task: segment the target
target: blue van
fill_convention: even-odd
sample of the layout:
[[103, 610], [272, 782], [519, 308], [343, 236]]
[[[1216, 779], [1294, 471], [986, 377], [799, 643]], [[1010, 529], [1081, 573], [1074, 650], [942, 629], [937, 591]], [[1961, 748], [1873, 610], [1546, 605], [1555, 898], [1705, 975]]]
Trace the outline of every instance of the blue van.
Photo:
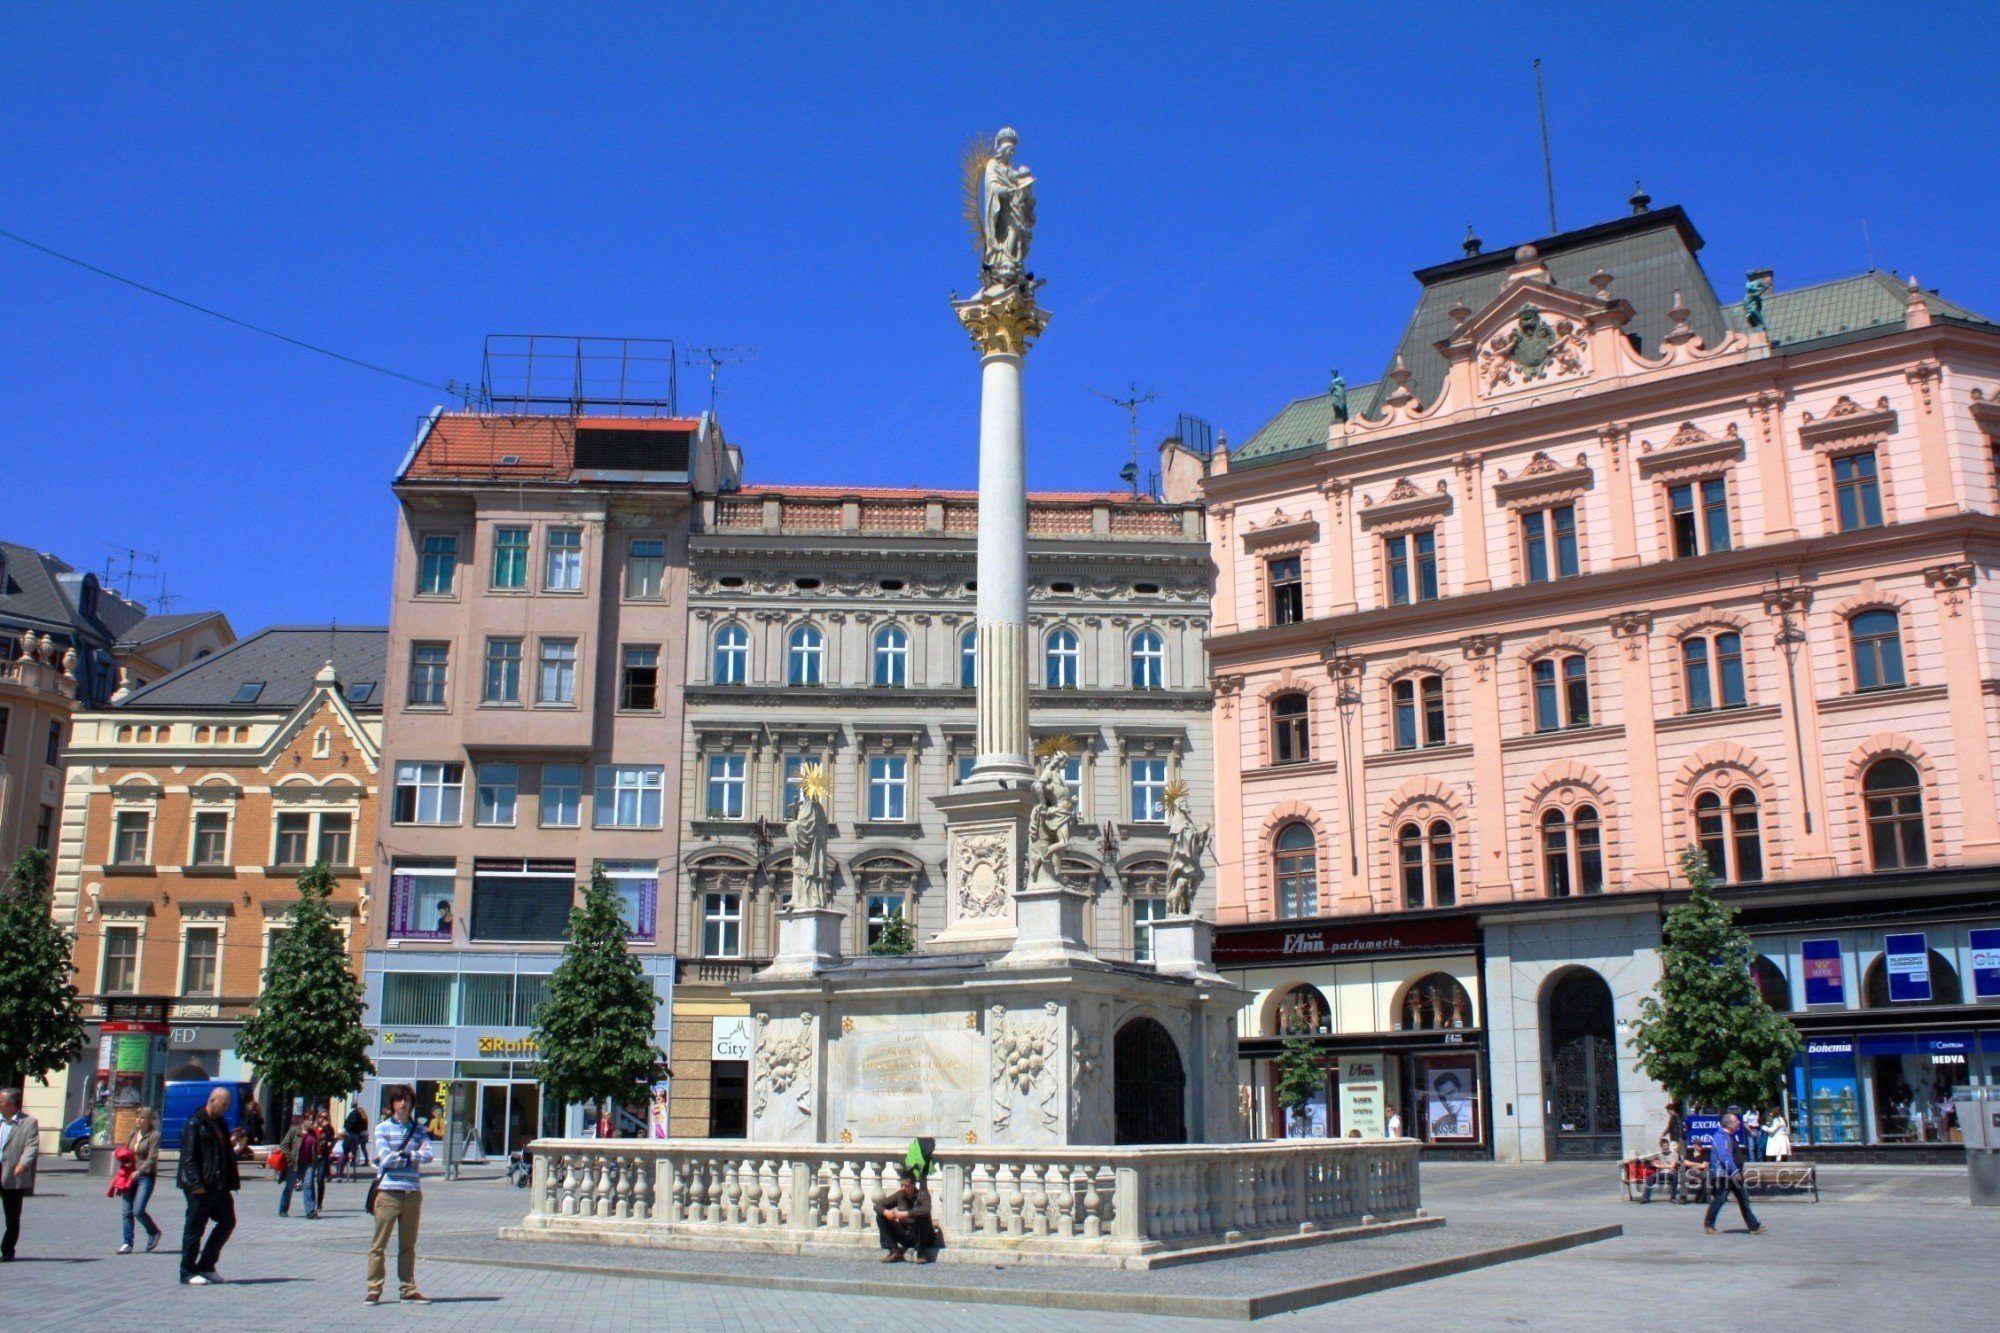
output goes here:
[[214, 1089], [225, 1088], [233, 1094], [225, 1120], [232, 1132], [238, 1125], [244, 1108], [252, 1094], [252, 1083], [218, 1080], [183, 1081], [165, 1084], [161, 1131], [161, 1149], [178, 1152], [183, 1127], [188, 1118], [201, 1109]]

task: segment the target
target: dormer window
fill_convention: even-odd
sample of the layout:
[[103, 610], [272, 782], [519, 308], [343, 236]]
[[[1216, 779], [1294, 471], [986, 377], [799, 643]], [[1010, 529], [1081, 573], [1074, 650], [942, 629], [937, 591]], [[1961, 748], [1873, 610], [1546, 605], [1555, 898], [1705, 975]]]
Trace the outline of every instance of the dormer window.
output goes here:
[[267, 683], [263, 681], [246, 681], [240, 683], [232, 699], [233, 704], [244, 705], [256, 703]]

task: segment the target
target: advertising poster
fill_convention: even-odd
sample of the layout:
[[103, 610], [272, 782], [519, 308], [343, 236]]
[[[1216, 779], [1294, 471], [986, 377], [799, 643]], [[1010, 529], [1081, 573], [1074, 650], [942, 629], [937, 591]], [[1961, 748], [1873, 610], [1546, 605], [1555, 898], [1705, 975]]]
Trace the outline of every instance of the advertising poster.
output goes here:
[[1384, 1096], [1384, 1057], [1376, 1053], [1341, 1056], [1339, 1077], [1340, 1125], [1343, 1134], [1350, 1135], [1356, 1131], [1364, 1138], [1383, 1138], [1385, 1123]]
[[1975, 999], [2000, 999], [2000, 929], [1975, 929], [1970, 932], [1971, 958]]
[[1888, 935], [1884, 937], [1885, 966], [1888, 979], [1888, 994], [1891, 1002], [1929, 1002], [1932, 998], [1926, 937], [1920, 933]]
[[1836, 939], [1804, 940], [1801, 945], [1801, 954], [1804, 966], [1807, 1005], [1843, 1005], [1845, 1001], [1843, 960], [1840, 941]]
[[1474, 1141], [1479, 1135], [1475, 1071], [1470, 1063], [1429, 1063], [1424, 1071], [1424, 1085], [1422, 1095], [1422, 1116], [1427, 1138], [1432, 1142]]
[[1305, 1105], [1287, 1114], [1285, 1137], [1290, 1138], [1325, 1138], [1328, 1132], [1328, 1103], [1324, 1087]]

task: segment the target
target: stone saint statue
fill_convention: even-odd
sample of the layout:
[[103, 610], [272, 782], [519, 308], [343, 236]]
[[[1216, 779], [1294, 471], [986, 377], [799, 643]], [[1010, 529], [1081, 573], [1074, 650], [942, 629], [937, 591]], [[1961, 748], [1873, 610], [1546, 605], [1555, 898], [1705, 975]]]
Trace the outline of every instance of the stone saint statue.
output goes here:
[[1066, 749], [1058, 747], [1042, 758], [1032, 785], [1037, 802], [1029, 816], [1028, 880], [1031, 885], [1059, 885], [1058, 856], [1068, 846], [1077, 817], [1074, 797], [1066, 780], [1065, 771], [1070, 757]]
[[802, 781], [794, 816], [786, 826], [792, 850], [792, 910], [819, 910], [828, 907], [831, 888], [831, 869], [827, 851], [828, 821], [823, 801], [824, 781], [815, 768], [809, 770]]
[[1754, 274], [1746, 280], [1744, 307], [1747, 326], [1753, 330], [1767, 328], [1765, 317], [1765, 300], [1770, 284], [1760, 276]]
[[1347, 383], [1337, 368], [1332, 375], [1330, 387], [1332, 418], [1335, 423], [1346, 423], [1349, 419], [1349, 397]]
[[1015, 286], [1026, 278], [1025, 264], [1035, 222], [1034, 176], [1026, 166], [1014, 164], [1013, 157], [1018, 140], [1014, 129], [1002, 128], [995, 137], [992, 152], [983, 165], [980, 182], [981, 207], [980, 218], [982, 265], [989, 288]]
[[1211, 836], [1210, 826], [1197, 826], [1188, 811], [1188, 795], [1183, 791], [1167, 804], [1167, 822], [1170, 845], [1167, 875], [1167, 914], [1173, 918], [1191, 915], [1193, 897], [1200, 878], [1200, 861]]

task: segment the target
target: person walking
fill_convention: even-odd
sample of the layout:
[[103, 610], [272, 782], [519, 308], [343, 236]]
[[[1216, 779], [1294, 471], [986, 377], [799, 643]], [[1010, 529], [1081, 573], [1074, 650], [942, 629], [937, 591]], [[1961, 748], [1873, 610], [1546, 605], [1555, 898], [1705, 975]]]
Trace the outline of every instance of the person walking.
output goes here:
[[389, 1089], [390, 1115], [378, 1122], [375, 1133], [376, 1181], [370, 1198], [374, 1225], [367, 1267], [366, 1304], [380, 1305], [385, 1279], [386, 1250], [392, 1229], [397, 1233], [400, 1298], [403, 1303], [430, 1304], [415, 1283], [416, 1256], [422, 1201], [420, 1165], [433, 1160], [430, 1135], [414, 1115], [415, 1093], [409, 1086], [399, 1085]]
[[369, 1128], [368, 1115], [357, 1100], [346, 1114], [343, 1127], [347, 1137], [347, 1158], [348, 1176], [351, 1180], [355, 1166], [367, 1166], [369, 1162], [366, 1146]]
[[265, 1120], [259, 1104], [252, 1098], [242, 1111], [240, 1127], [243, 1132], [246, 1143], [253, 1151], [264, 1144], [266, 1132]]
[[1782, 1163], [1789, 1159], [1792, 1149], [1788, 1123], [1780, 1108], [1774, 1108], [1765, 1121], [1766, 1134], [1766, 1151], [1771, 1160]]
[[1765, 1137], [1761, 1113], [1753, 1104], [1742, 1113], [1743, 1128], [1748, 1147], [1747, 1160], [1751, 1162], [1763, 1161]]
[[122, 1196], [122, 1242], [116, 1253], [131, 1254], [135, 1237], [135, 1220], [147, 1235], [146, 1251], [150, 1253], [157, 1248], [163, 1233], [148, 1211], [149, 1202], [155, 1190], [160, 1141], [159, 1116], [149, 1107], [141, 1107], [137, 1114], [135, 1129], [127, 1145], [134, 1156], [130, 1186]]
[[237, 1222], [233, 1195], [242, 1185], [230, 1142], [226, 1116], [232, 1098], [228, 1087], [216, 1087], [200, 1110], [191, 1115], [183, 1127], [177, 1183], [187, 1198], [179, 1281], [187, 1285], [208, 1285], [222, 1281], [215, 1269], [221, 1252]]
[[285, 1161], [285, 1179], [279, 1202], [279, 1216], [288, 1216], [290, 1204], [295, 1190], [302, 1192], [306, 1218], [311, 1219], [318, 1217], [319, 1199], [317, 1184], [317, 1130], [315, 1118], [309, 1112], [294, 1121], [281, 1141], [280, 1149]]
[[1704, 1220], [1704, 1232], [1716, 1235], [1715, 1223], [1727, 1197], [1734, 1195], [1749, 1234], [1762, 1234], [1768, 1229], [1758, 1221], [1750, 1206], [1743, 1182], [1742, 1168], [1739, 1162], [1736, 1136], [1740, 1128], [1740, 1118], [1732, 1111], [1722, 1117], [1720, 1127], [1709, 1136], [1710, 1154], [1708, 1166], [1710, 1181], [1710, 1197]]
[[327, 1186], [331, 1171], [334, 1134], [330, 1113], [323, 1109], [317, 1113], [316, 1121], [315, 1160], [317, 1197], [320, 1204], [324, 1206], [327, 1196]]
[[0, 1090], [0, 1213], [4, 1213], [4, 1233], [0, 1233], [0, 1262], [12, 1262], [16, 1256], [23, 1200], [34, 1194], [39, 1154], [39, 1125], [37, 1119], [21, 1111], [21, 1091], [12, 1088]]

